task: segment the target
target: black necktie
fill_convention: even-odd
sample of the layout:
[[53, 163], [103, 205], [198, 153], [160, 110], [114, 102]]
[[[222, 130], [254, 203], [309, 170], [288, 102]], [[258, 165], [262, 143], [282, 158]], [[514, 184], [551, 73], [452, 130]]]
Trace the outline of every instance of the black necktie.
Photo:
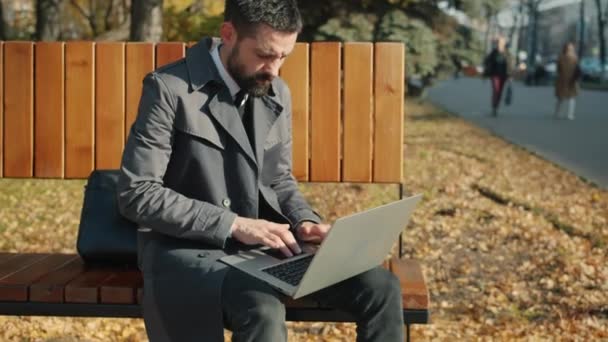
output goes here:
[[252, 110], [252, 105], [251, 96], [245, 96], [247, 95], [246, 91], [242, 90], [237, 93], [235, 97], [235, 106], [236, 106], [240, 116], [254, 154], [256, 153], [255, 149], [254, 132], [254, 126]]
[[[240, 90], [236, 95], [234, 101], [240, 116], [242, 120], [243, 118], [247, 100], [248, 100], [247, 92], [244, 90]], [[247, 99], [244, 98], [247, 96]]]

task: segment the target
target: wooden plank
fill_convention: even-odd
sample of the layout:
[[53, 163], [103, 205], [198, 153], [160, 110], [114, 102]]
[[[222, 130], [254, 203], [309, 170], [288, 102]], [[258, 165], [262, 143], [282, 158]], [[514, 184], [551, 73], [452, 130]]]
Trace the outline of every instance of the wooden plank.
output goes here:
[[168, 64], [176, 61], [185, 56], [185, 44], [181, 42], [166, 42], [162, 43], [158, 43], [156, 47], [156, 68], [158, 68]]
[[420, 265], [417, 261], [409, 259], [400, 259], [395, 257], [391, 259], [390, 268], [391, 272], [399, 279], [402, 291], [403, 309], [416, 309], [429, 310], [429, 302], [430, 304], [428, 289]]
[[37, 42], [35, 48], [35, 130], [34, 175], [38, 178], [64, 178], [64, 142], [65, 138], [64, 123], [64, 104], [65, 80], [64, 67], [65, 63], [64, 56], [64, 42]]
[[141, 272], [137, 270], [124, 270], [119, 272], [118, 272], [111, 278], [105, 281], [101, 286], [100, 299], [101, 303], [114, 304], [133, 304], [137, 302], [137, 289], [141, 287], [143, 283]]
[[334, 42], [312, 43], [312, 70], [311, 74], [312, 100], [311, 106], [312, 126], [311, 170], [310, 175], [311, 181], [318, 182], [340, 182], [340, 155], [341, 151], [340, 140], [340, 123], [341, 103], [340, 99], [341, 89], [340, 75], [341, 67], [341, 44]]
[[297, 43], [293, 51], [286, 60], [280, 71], [280, 75], [287, 83], [291, 91], [292, 107], [292, 148], [293, 160], [292, 171], [295, 177], [300, 181], [309, 181], [309, 71], [309, 45], [305, 43]]
[[57, 254], [50, 254], [44, 258], [10, 275], [0, 279], [0, 301], [28, 301], [28, 290], [30, 285], [38, 279], [51, 272], [73, 259], [74, 259], [74, 255]]
[[94, 42], [68, 42], [66, 46], [66, 116], [65, 120], [66, 138], [65, 159], [66, 157], [65, 178], [87, 178], [94, 167], [94, 49]]
[[8, 261], [0, 264], [0, 279], [3, 279], [17, 272], [46, 257], [48, 254], [18, 254], [13, 258]]
[[342, 181], [351, 182], [371, 182], [372, 178], [372, 107], [373, 91], [372, 87], [373, 81], [373, 43], [347, 43], [344, 48], [344, 147]]
[[68, 283], [65, 288], [65, 302], [72, 303], [99, 303], [99, 288], [106, 280], [114, 276], [114, 271], [108, 269], [94, 268], [90, 268]]
[[404, 88], [405, 76], [404, 45], [400, 43], [377, 43], [375, 47], [375, 127], [373, 169], [373, 181], [394, 183], [402, 181], [403, 159], [404, 105], [404, 98], [405, 92]]
[[33, 127], [34, 123], [33, 110], [34, 94], [33, 89], [34, 77], [34, 46], [32, 42], [5, 42], [4, 47], [4, 82], [11, 85], [4, 88], [4, 177], [22, 177], [31, 178], [33, 174]]
[[30, 285], [30, 295], [29, 300], [35, 302], [49, 302], [60, 303], [64, 301], [65, 286], [71, 281], [81, 274], [85, 272], [85, 266], [83, 260], [77, 255], [72, 255], [73, 259], [52, 272], [42, 277]]
[[4, 114], [4, 103], [3, 98], [4, 93], [3, 89], [4, 79], [3, 74], [4, 76], [4, 60], [3, 56], [4, 46], [4, 42], [0, 41], [0, 178], [2, 178], [4, 170], [3, 164], [4, 156], [4, 146], [3, 142], [4, 140], [3, 136]]
[[119, 169], [124, 146], [125, 108], [125, 43], [108, 43], [96, 44], [95, 71], [95, 169]]
[[144, 76], [154, 69], [154, 43], [129, 42], [126, 47], [126, 111], [125, 134], [125, 139], [127, 138], [131, 127], [135, 120], [142, 91]]
[[10, 260], [11, 260], [18, 256], [18, 254], [14, 253], [6, 253], [2, 252], [4, 253], [0, 253], [0, 268], [2, 264], [10, 262]]

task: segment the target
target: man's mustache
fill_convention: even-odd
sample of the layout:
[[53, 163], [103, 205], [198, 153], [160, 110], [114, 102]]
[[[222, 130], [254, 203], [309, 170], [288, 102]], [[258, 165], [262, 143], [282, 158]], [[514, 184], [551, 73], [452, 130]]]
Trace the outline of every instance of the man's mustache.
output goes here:
[[258, 81], [267, 81], [269, 82], [273, 80], [274, 78], [274, 76], [272, 74], [268, 73], [260, 73], [262, 74], [257, 74], [255, 75], [255, 79]]

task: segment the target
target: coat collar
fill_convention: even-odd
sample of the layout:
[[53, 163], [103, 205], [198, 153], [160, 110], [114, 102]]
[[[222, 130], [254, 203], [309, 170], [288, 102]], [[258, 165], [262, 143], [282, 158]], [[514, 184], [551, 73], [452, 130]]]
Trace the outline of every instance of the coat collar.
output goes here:
[[216, 90], [209, 93], [210, 98], [208, 104], [209, 113], [236, 142], [253, 163], [257, 165], [258, 171], [261, 172], [263, 163], [264, 143], [270, 129], [284, 108], [274, 90], [278, 85], [276, 79], [273, 83], [268, 95], [253, 99], [253, 117], [255, 149], [249, 141], [246, 132], [237, 110], [233, 103], [232, 97], [227, 87], [224, 83], [212, 59], [210, 52], [213, 42], [212, 38], [205, 38], [187, 50], [185, 61], [187, 66], [191, 91], [197, 91], [209, 85], [214, 85]]
[[[187, 67], [191, 91], [195, 91], [199, 90], [210, 82], [215, 82], [220, 83], [225, 86], [219, 72], [216, 67], [211, 55], [211, 49], [215, 44], [219, 44], [220, 42], [219, 38], [214, 38], [206, 37], [187, 50], [185, 59]], [[273, 89], [277, 86], [276, 81], [273, 81], [269, 90], [269, 94], [267, 96], [277, 101], [275, 89]]]

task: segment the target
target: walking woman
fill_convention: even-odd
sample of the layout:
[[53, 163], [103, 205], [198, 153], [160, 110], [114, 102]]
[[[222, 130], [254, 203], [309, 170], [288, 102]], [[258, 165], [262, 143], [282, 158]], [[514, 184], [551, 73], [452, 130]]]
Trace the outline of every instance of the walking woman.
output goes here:
[[578, 58], [575, 51], [575, 47], [572, 42], [568, 42], [564, 46], [558, 60], [557, 69], [557, 77], [555, 85], [555, 94], [557, 98], [556, 110], [555, 111], [554, 118], [558, 119], [562, 117], [562, 103], [567, 102], [567, 118], [572, 121], [576, 115], [574, 115], [576, 103], [575, 97], [578, 95], [578, 80], [580, 76], [580, 71], [578, 63]]
[[512, 69], [511, 62], [511, 58], [506, 48], [506, 41], [504, 37], [498, 37], [493, 41], [494, 46], [493, 50], [488, 55], [485, 59], [484, 64], [484, 75], [490, 78], [492, 85], [492, 115], [497, 116], [500, 102], [505, 85], [511, 76]]

